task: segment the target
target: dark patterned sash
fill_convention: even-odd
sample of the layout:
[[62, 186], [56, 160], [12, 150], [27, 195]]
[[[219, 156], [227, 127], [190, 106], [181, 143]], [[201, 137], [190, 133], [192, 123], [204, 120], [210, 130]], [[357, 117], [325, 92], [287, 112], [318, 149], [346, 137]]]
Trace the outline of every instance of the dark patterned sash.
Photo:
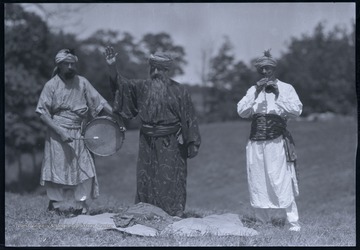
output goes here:
[[143, 124], [141, 128], [141, 132], [146, 135], [152, 137], [157, 137], [164, 136], [177, 133], [181, 128], [180, 122], [172, 125], [155, 125]]
[[271, 140], [276, 138], [283, 134], [286, 129], [286, 120], [279, 116], [274, 114], [254, 114], [252, 118], [251, 130], [250, 135], [250, 140], [260, 141], [265, 140]]
[[285, 149], [286, 153], [287, 161], [292, 162], [296, 162], [297, 156], [295, 150], [295, 144], [290, 132], [286, 129], [287, 125], [287, 120], [278, 115], [274, 114], [254, 114], [252, 118], [251, 130], [250, 135], [250, 140], [257, 141], [262, 141], [275, 139], [279, 137], [279, 136], [283, 136], [285, 143]]

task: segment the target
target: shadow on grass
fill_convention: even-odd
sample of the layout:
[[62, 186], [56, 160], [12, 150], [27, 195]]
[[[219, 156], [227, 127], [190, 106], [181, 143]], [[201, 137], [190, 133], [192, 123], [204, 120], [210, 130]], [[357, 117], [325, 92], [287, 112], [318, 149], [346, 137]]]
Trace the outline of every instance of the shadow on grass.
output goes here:
[[267, 222], [266, 223], [259, 220], [252, 216], [246, 215], [244, 215], [241, 219], [241, 220], [245, 227], [254, 228], [252, 229], [257, 229], [266, 225], [271, 225], [275, 227], [282, 228], [284, 228], [286, 221], [286, 219], [284, 218], [272, 218], [271, 221]]

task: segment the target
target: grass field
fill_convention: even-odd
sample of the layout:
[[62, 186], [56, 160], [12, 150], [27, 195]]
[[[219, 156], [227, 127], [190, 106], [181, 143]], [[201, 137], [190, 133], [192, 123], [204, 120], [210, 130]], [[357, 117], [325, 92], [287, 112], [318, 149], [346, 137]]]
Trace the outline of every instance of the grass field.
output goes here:
[[[305, 121], [290, 121], [289, 126], [296, 143], [300, 173], [300, 195], [297, 200], [302, 231], [297, 233], [287, 231], [286, 227], [277, 227], [266, 225], [255, 228], [260, 233], [256, 237], [218, 237], [210, 235], [202, 237], [183, 237], [177, 236], [149, 238], [132, 236], [113, 231], [95, 232], [89, 229], [57, 228], [56, 224], [63, 217], [47, 213], [46, 209], [48, 200], [43, 190], [39, 189], [36, 193], [24, 195], [5, 193], [5, 242], [7, 246], [352, 246], [356, 246], [355, 183], [355, 159], [357, 143], [357, 125], [355, 119], [349, 120], [337, 119], [330, 121], [309, 122]], [[203, 142], [198, 156], [188, 162], [188, 179], [187, 188], [188, 192], [186, 212], [204, 215], [219, 214], [227, 212], [236, 213], [241, 216], [252, 216], [252, 211], [249, 202], [246, 175], [245, 147], [250, 127], [248, 122], [239, 121], [235, 122], [205, 124], [200, 127]], [[127, 131], [125, 142], [119, 153], [110, 157], [102, 157], [96, 158], [98, 176], [100, 187], [100, 197], [91, 204], [90, 213], [115, 212], [134, 203], [136, 163], [138, 144], [138, 131]]]

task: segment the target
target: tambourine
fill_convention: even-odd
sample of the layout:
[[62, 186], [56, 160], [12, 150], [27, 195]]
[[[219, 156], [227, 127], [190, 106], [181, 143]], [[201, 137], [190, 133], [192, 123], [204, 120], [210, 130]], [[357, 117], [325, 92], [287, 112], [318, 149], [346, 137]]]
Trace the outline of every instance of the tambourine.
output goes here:
[[95, 118], [86, 124], [84, 131], [84, 135], [83, 139], [86, 147], [93, 153], [99, 156], [109, 156], [119, 151], [122, 146], [123, 142], [125, 138], [125, 133], [126, 129], [120, 126], [117, 121], [110, 117], [106, 116], [101, 116]]

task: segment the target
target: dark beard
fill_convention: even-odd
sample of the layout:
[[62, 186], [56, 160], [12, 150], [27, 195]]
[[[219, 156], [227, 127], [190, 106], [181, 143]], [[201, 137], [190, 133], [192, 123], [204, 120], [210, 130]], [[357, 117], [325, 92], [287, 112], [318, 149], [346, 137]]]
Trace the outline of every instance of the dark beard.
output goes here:
[[157, 74], [156, 76], [151, 76], [150, 84], [149, 87], [145, 103], [148, 113], [150, 121], [158, 120], [159, 117], [164, 113], [166, 105], [167, 105], [167, 87], [169, 80], [168, 78], [161, 74]]
[[76, 73], [76, 71], [72, 70], [64, 73], [64, 78], [68, 80], [73, 79], [75, 77]]

